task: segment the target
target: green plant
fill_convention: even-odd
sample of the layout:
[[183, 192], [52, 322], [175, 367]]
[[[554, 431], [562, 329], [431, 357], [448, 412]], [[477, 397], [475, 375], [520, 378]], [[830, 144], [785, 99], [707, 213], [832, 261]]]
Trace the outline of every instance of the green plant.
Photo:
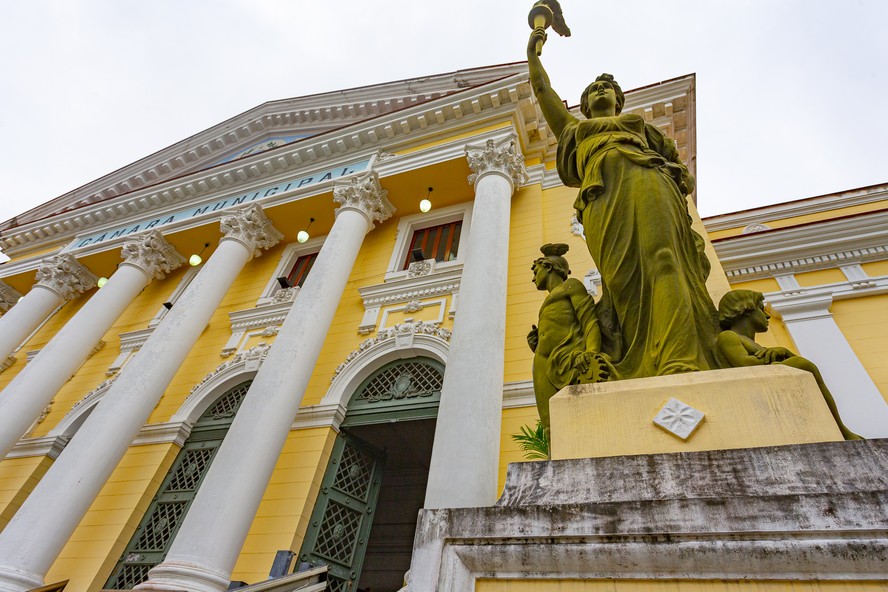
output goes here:
[[520, 433], [511, 435], [512, 439], [519, 444], [526, 460], [549, 460], [549, 438], [541, 422], [538, 421], [534, 430], [528, 425], [521, 426]]

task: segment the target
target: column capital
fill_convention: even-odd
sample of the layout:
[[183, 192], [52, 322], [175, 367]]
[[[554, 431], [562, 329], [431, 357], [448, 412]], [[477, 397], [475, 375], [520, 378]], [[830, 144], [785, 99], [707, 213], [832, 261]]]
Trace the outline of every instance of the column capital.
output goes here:
[[80, 294], [96, 286], [96, 277], [71, 254], [61, 254], [49, 258], [40, 263], [36, 276], [36, 284], [47, 288], [57, 293], [64, 301], [68, 301]]
[[334, 187], [334, 201], [339, 205], [336, 214], [348, 209], [359, 211], [369, 219], [371, 230], [375, 222], [382, 222], [389, 218], [396, 210], [387, 198], [388, 191], [383, 189], [379, 182], [377, 173], [372, 171], [362, 174], [353, 176], [348, 180], [337, 183]]
[[0, 313], [4, 313], [10, 309], [22, 296], [19, 292], [1, 280], [0, 281]]
[[279, 242], [284, 237], [272, 224], [258, 204], [252, 204], [247, 207], [233, 212], [222, 217], [220, 227], [225, 239], [235, 240], [242, 243], [251, 253], [253, 257], [261, 256], [262, 250], [270, 248]]
[[165, 239], [159, 231], [155, 230], [124, 243], [121, 255], [125, 263], [137, 267], [150, 278], [163, 279], [167, 273], [179, 267], [185, 262], [185, 258], [169, 243]]
[[525, 168], [523, 156], [517, 148], [516, 139], [514, 134], [498, 140], [492, 138], [487, 140], [484, 144], [469, 144], [464, 147], [469, 166], [473, 172], [468, 178], [469, 184], [475, 185], [481, 177], [487, 174], [498, 174], [508, 179], [512, 185], [513, 191], [527, 182], [529, 178]]

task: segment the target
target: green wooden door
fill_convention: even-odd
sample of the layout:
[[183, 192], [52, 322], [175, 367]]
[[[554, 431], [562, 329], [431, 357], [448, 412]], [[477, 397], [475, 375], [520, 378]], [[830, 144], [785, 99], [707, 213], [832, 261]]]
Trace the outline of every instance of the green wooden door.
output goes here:
[[169, 548], [222, 441], [251, 383], [246, 382], [231, 389], [216, 400], [195, 424], [189, 437], [176, 459], [106, 584], [107, 589], [130, 589], [147, 579], [148, 571], [163, 561]]
[[366, 549], [381, 481], [384, 459], [384, 454], [361, 440], [343, 432], [337, 438], [299, 557], [300, 562], [328, 566], [328, 591], [333, 592], [352, 592], [356, 590]]

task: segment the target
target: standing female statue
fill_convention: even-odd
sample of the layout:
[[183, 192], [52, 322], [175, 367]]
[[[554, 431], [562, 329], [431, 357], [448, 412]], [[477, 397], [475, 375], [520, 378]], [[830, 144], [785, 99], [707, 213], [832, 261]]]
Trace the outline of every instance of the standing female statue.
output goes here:
[[614, 365], [611, 380], [679, 373], [720, 367], [715, 340], [718, 330], [717, 313], [705, 286], [710, 267], [703, 250], [704, 240], [692, 230], [685, 196], [693, 191], [694, 179], [681, 162], [673, 142], [638, 115], [621, 113], [625, 96], [610, 74], [602, 74], [582, 93], [581, 110], [586, 119], [580, 120], [569, 113], [560, 97], [555, 93], [537, 54], [537, 41], [545, 42], [545, 30], [538, 26], [531, 34], [527, 50], [531, 82], [546, 121], [558, 137], [557, 168], [564, 185], [580, 188], [574, 205], [585, 230], [587, 245], [603, 279], [603, 295], [598, 308], [604, 341], [603, 352], [609, 355]]

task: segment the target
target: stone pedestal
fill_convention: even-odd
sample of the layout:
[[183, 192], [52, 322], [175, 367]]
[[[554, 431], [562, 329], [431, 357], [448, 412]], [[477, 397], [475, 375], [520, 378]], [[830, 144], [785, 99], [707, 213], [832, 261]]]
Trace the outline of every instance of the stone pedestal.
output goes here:
[[[794, 368], [772, 365], [712, 371], [567, 387], [554, 396], [550, 403], [552, 434], [552, 459], [563, 459], [745, 448], [844, 440], [811, 374]], [[702, 421], [686, 440], [655, 424], [653, 419], [672, 398], [704, 414]], [[680, 425], [685, 417], [691, 421], [692, 411], [676, 405], [671, 415], [674, 422]]]
[[495, 507], [421, 510], [407, 589], [425, 592], [473, 592], [478, 581], [538, 580], [535, 590], [556, 589], [556, 582], [589, 579], [644, 580], [636, 584], [646, 590], [677, 590], [679, 581], [709, 582], [713, 589], [722, 589], [717, 580], [757, 582], [762, 589], [810, 590], [809, 584], [825, 580], [849, 583], [848, 588], [864, 589], [849, 582], [874, 582], [888, 580], [888, 439], [714, 451], [518, 463], [510, 464], [504, 494]]

